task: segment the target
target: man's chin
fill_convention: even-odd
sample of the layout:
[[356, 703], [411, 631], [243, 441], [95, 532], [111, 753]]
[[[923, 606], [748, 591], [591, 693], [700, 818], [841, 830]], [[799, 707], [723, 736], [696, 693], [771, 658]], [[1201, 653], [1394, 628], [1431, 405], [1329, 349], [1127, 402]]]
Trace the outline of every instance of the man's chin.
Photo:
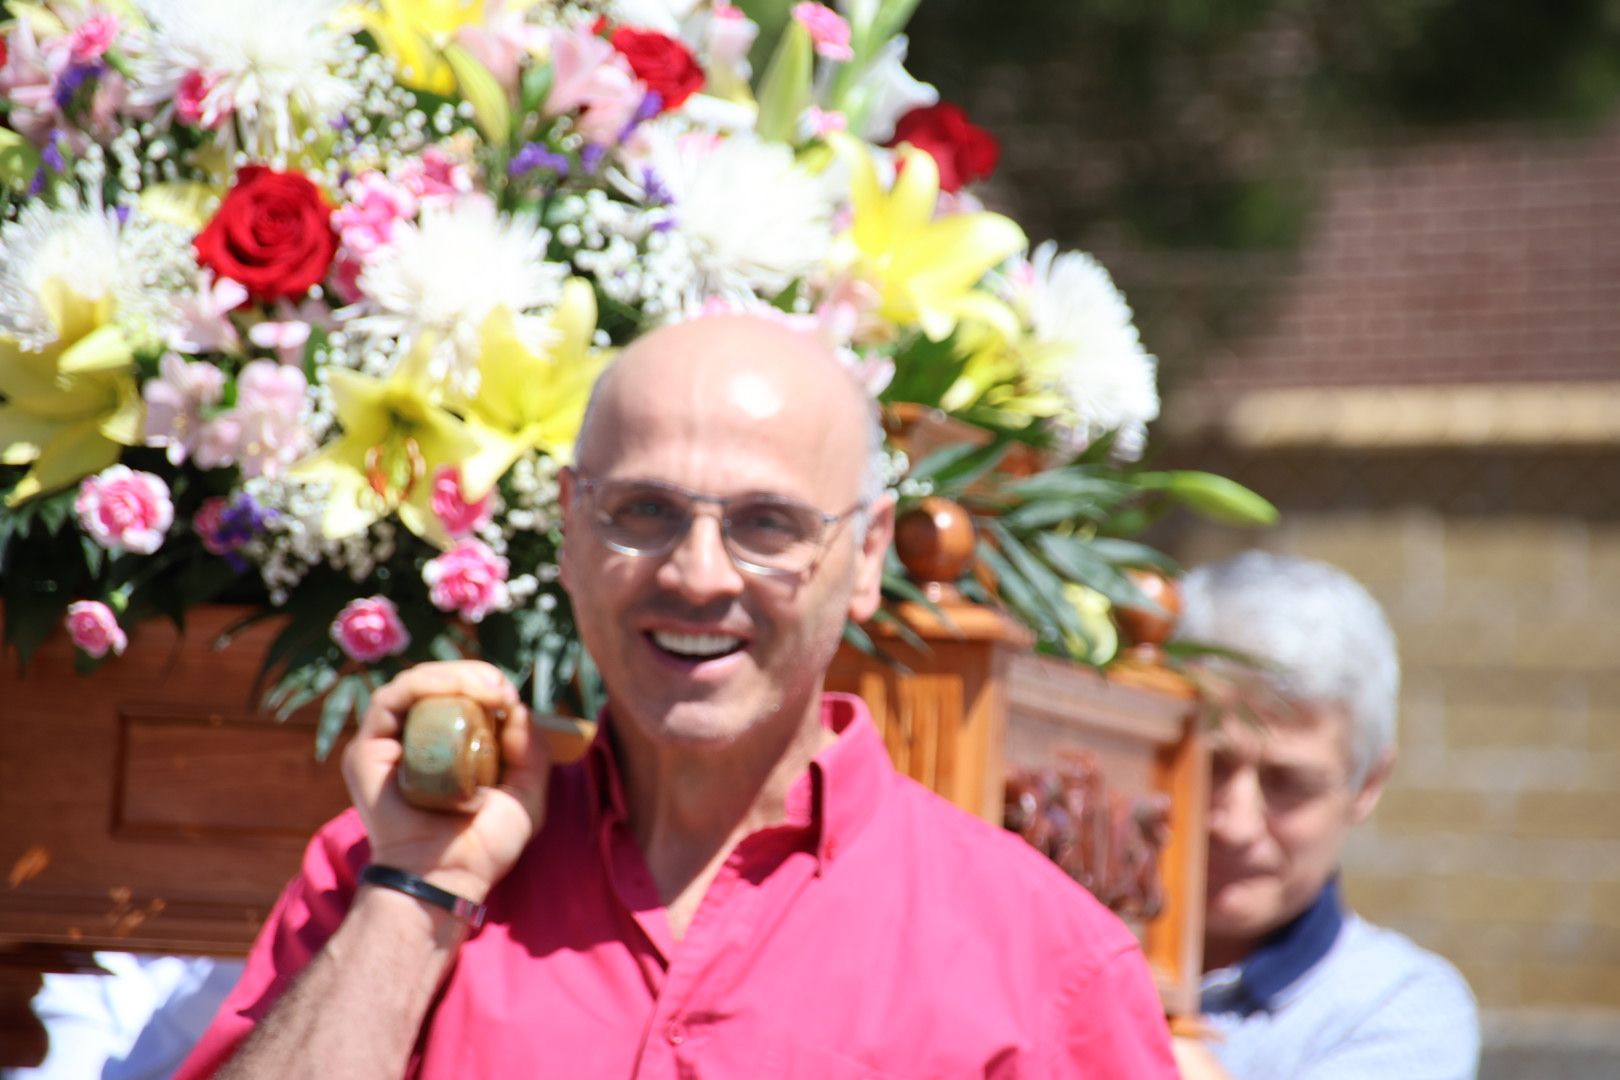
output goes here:
[[1212, 885], [1208, 892], [1205, 921], [1206, 934], [1214, 938], [1242, 940], [1261, 937], [1279, 924], [1282, 899], [1279, 889], [1267, 880], [1250, 878], [1221, 885]]

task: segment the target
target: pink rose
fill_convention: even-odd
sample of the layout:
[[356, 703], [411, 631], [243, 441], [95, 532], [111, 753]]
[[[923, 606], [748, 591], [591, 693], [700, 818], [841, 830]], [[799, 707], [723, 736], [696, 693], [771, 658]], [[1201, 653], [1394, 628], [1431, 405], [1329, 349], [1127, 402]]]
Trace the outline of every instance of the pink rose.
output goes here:
[[818, 54], [832, 60], [847, 61], [852, 59], [851, 32], [848, 22], [835, 11], [821, 3], [803, 2], [794, 5], [791, 11], [792, 18], [807, 29]]
[[115, 552], [126, 551], [151, 555], [162, 545], [165, 533], [173, 519], [173, 506], [166, 484], [154, 474], [134, 471], [123, 465], [114, 465], [82, 482], [75, 504], [75, 509], [82, 527], [102, 547]]
[[373, 663], [385, 657], [403, 652], [410, 645], [410, 636], [400, 619], [395, 605], [384, 596], [351, 600], [337, 615], [330, 628], [331, 639], [352, 659], [361, 663]]
[[471, 622], [478, 622], [493, 609], [504, 606], [510, 601], [506, 581], [509, 567], [507, 559], [495, 554], [486, 544], [476, 540], [463, 540], [449, 551], [429, 561], [424, 567], [423, 576], [430, 589], [430, 601], [441, 610], [454, 612]]
[[75, 646], [93, 658], [101, 658], [110, 650], [116, 655], [122, 655], [127, 645], [127, 638], [111, 609], [101, 601], [77, 601], [68, 606], [65, 625]]
[[430, 507], [451, 538], [458, 538], [468, 535], [490, 520], [492, 497], [489, 493], [475, 502], [468, 502], [461, 486], [459, 469], [453, 466], [442, 466], [434, 475]]

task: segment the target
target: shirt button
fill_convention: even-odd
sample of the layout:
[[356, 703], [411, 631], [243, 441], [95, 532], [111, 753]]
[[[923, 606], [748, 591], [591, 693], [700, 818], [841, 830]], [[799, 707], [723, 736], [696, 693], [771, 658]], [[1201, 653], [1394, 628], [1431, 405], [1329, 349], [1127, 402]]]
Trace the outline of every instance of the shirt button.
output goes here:
[[671, 1020], [665, 1030], [666, 1039], [672, 1045], [681, 1045], [685, 1040], [686, 1035], [685, 1028], [679, 1020]]

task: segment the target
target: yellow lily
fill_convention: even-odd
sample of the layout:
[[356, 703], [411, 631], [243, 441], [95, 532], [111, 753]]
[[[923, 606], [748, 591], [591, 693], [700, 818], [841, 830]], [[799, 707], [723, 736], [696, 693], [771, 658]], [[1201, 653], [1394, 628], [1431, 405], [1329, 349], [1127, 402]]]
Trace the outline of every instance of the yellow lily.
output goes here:
[[565, 283], [562, 301], [549, 321], [553, 344], [542, 353], [531, 352], [517, 336], [513, 316], [504, 308], [497, 308], [487, 318], [482, 329], [479, 391], [467, 408], [470, 423], [486, 447], [473, 463], [482, 474], [502, 475], [522, 453], [534, 448], [563, 463], [569, 463], [593, 384], [608, 360], [608, 355], [590, 348], [597, 315], [593, 290], [585, 280], [574, 278]]
[[979, 325], [961, 337], [962, 352], [970, 357], [961, 375], [943, 397], [939, 406], [949, 412], [976, 405], [1001, 411], [1010, 423], [1021, 418], [1025, 421], [1059, 416], [1071, 407], [1059, 388], [1062, 365], [1068, 355], [1061, 345], [1039, 341], [1026, 333], [1010, 339]]
[[340, 19], [369, 31], [383, 53], [395, 61], [400, 82], [409, 88], [449, 97], [457, 88], [456, 76], [440, 51], [461, 29], [482, 27], [486, 20], [486, 3], [482, 0], [379, 0], [378, 6], [357, 6], [345, 9]]
[[40, 351], [27, 350], [16, 340], [0, 334], [0, 452], [0, 464], [33, 466], [6, 499], [10, 507], [44, 493], [61, 489], [116, 462], [123, 446], [138, 445], [146, 413], [134, 379], [132, 351], [121, 330], [111, 322], [115, 305], [111, 296], [92, 301], [75, 293], [66, 283], [54, 278], [43, 284], [39, 296], [58, 338]]
[[478, 468], [476, 461], [488, 458], [485, 439], [441, 405], [426, 372], [433, 342], [424, 338], [388, 378], [378, 378], [347, 369], [332, 368], [327, 377], [342, 435], [294, 465], [291, 476], [330, 485], [321, 529], [327, 537], [338, 538], [356, 534], [393, 512], [414, 534], [430, 538], [440, 531], [431, 507], [433, 476], [441, 466], [460, 467], [462, 487], [470, 499], [483, 498], [501, 474]]
[[881, 292], [881, 316], [900, 325], [918, 325], [930, 340], [943, 340], [965, 319], [986, 323], [1010, 338], [1018, 333], [1018, 319], [1005, 302], [975, 287], [991, 268], [1026, 245], [1025, 235], [1011, 219], [991, 212], [962, 213], [935, 219], [939, 190], [937, 167], [929, 154], [906, 145], [899, 147], [900, 169], [891, 190], [883, 192], [872, 153], [861, 141], [840, 133], [829, 138], [851, 176], [852, 226], [834, 242], [834, 269], [850, 272], [874, 285]]

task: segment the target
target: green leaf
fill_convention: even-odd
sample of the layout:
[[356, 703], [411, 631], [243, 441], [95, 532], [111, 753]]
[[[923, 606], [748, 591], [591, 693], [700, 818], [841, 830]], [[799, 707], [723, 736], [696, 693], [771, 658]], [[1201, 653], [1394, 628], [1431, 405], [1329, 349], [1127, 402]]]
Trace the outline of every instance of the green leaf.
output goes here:
[[321, 708], [316, 738], [315, 756], [318, 761], [325, 761], [343, 730], [360, 694], [364, 691], [364, 684], [358, 676], [350, 675], [339, 679], [328, 694]]
[[1001, 520], [1006, 527], [1018, 534], [1079, 521], [1092, 522], [1101, 516], [1101, 508], [1095, 500], [1080, 498], [1055, 498], [1029, 502], [1002, 516]]
[[1228, 478], [1201, 471], [1183, 470], [1143, 475], [1143, 481], [1160, 487], [1178, 501], [1213, 521], [1240, 526], [1262, 526], [1274, 524], [1279, 516], [1277, 507], [1250, 489]]
[[521, 79], [520, 102], [522, 112], [526, 115], [538, 114], [551, 90], [554, 79], [553, 69], [549, 63], [534, 66], [525, 71]]
[[[891, 628], [904, 641], [918, 652], [926, 654], [932, 651], [926, 640], [924, 639], [904, 621], [891, 612], [880, 608], [873, 616], [873, 622]], [[907, 667], [890, 657], [890, 662], [902, 668]]]
[[807, 28], [796, 20], [787, 25], [762, 79], [757, 97], [758, 105], [757, 132], [763, 139], [791, 144], [797, 143], [796, 130], [799, 117], [811, 103], [814, 66], [813, 44]]
[[1169, 556], [1147, 545], [1123, 539], [1097, 537], [1089, 542], [1093, 552], [1117, 567], [1130, 567], [1154, 569], [1172, 576], [1180, 575], [1182, 571], [1180, 564]]
[[1162, 610], [1124, 575], [1095, 550], [1092, 541], [1050, 533], [1041, 533], [1034, 538], [1037, 548], [1056, 570], [1070, 580], [1087, 586], [1101, 593], [1116, 605], [1156, 612]]
[[871, 48], [875, 49], [905, 28], [921, 0], [882, 0], [874, 18], [869, 32]]
[[41, 166], [40, 153], [26, 138], [14, 131], [0, 127], [0, 185], [26, 189]]
[[1000, 440], [988, 445], [957, 444], [943, 448], [929, 455], [907, 474], [914, 481], [931, 483], [936, 492], [947, 495], [961, 491], [992, 471], [999, 465], [1011, 448], [1011, 444]]
[[512, 120], [510, 107], [504, 90], [491, 72], [461, 45], [451, 44], [444, 48], [442, 54], [455, 76], [463, 97], [473, 108], [475, 124], [493, 147], [504, 148], [510, 139]]
[[957, 349], [955, 334], [936, 342], [919, 333], [912, 336], [895, 356], [895, 375], [879, 397], [882, 402], [909, 402], [936, 405], [960, 378], [971, 357]]
[[1040, 599], [1037, 593], [1013, 565], [996, 550], [987, 540], [981, 539], [977, 547], [977, 557], [995, 576], [1000, 601], [1010, 607], [1028, 625], [1048, 641], [1056, 641], [1059, 636], [1057, 627], [1048, 608]]
[[1048, 566], [1030, 552], [1021, 541], [999, 522], [992, 520], [985, 526], [1000, 549], [1030, 584], [1038, 600], [1053, 617], [1053, 621], [1064, 636], [1071, 635], [1087, 641], [1091, 638], [1073, 607], [1063, 595], [1064, 581]]
[[1056, 498], [1086, 499], [1109, 504], [1124, 501], [1137, 493], [1137, 486], [1120, 479], [1098, 476], [1084, 467], [1071, 466], [1050, 470], [1010, 483], [1005, 489], [1005, 494], [1028, 500]]

